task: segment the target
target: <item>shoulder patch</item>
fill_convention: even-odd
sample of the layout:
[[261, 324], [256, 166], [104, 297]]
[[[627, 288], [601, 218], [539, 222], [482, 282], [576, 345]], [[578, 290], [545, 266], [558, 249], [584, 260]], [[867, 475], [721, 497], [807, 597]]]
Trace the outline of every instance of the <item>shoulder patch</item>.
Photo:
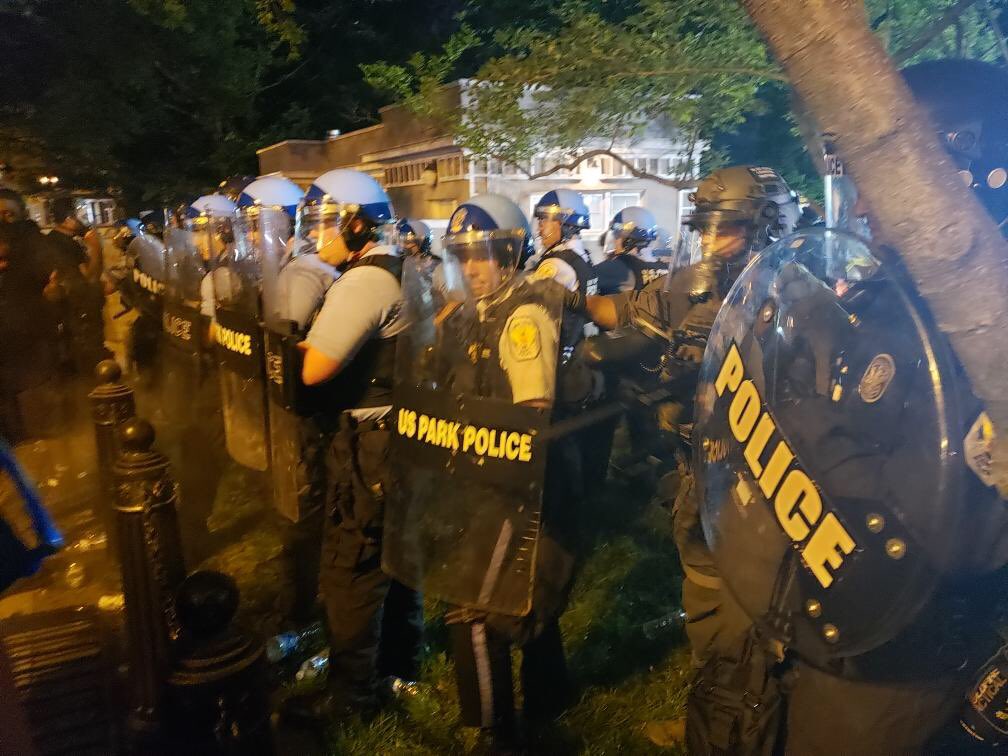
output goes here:
[[513, 356], [516, 360], [525, 361], [534, 359], [540, 355], [541, 346], [539, 329], [531, 317], [523, 316], [513, 317], [508, 327], [508, 338]]
[[988, 486], [993, 486], [994, 482], [991, 468], [992, 462], [992, 449], [994, 442], [995, 434], [992, 422], [986, 412], [981, 412], [973, 423], [966, 436], [963, 444], [966, 463], [982, 482]]
[[554, 261], [546, 261], [537, 267], [530, 277], [535, 280], [555, 279], [558, 273], [558, 267]]

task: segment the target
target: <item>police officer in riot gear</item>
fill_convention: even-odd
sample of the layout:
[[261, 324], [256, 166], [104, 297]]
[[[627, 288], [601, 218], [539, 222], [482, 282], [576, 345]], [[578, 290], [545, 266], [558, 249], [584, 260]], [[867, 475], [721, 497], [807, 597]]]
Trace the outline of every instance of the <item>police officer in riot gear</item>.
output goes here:
[[[549, 435], [556, 422], [577, 409], [592, 386], [582, 380], [580, 395], [559, 375], [577, 371], [566, 355], [562, 323], [564, 290], [551, 279], [540, 279], [517, 272], [529, 242], [529, 225], [517, 205], [501, 195], [477, 195], [459, 206], [449, 220], [439, 281], [411, 302], [418, 314], [397, 363], [397, 440], [410, 451], [402, 455], [406, 484], [393, 502], [387, 524], [386, 569], [452, 606], [445, 617], [451, 631], [463, 725], [481, 728], [491, 747], [504, 751], [515, 746], [516, 734], [510, 653], [513, 645], [523, 649], [521, 675], [525, 716], [530, 722], [552, 716], [564, 707], [570, 696], [558, 619], [565, 605], [575, 562], [571, 517], [579, 496], [579, 448], [572, 436]], [[537, 429], [535, 433], [508, 433], [491, 425]]]
[[282, 608], [294, 625], [304, 625], [314, 618], [318, 588], [318, 572], [325, 493], [325, 452], [329, 438], [310, 409], [298, 402], [296, 342], [303, 338], [309, 320], [317, 312], [325, 292], [337, 276], [333, 269], [323, 264], [311, 265], [295, 262], [306, 245], [298, 244], [294, 231], [298, 207], [305, 193], [298, 186], [282, 176], [267, 176], [245, 185], [237, 199], [236, 237], [262, 282], [257, 314], [262, 326], [261, 341], [264, 363], [258, 374], [266, 382], [263, 409], [267, 438], [273, 507], [294, 524], [286, 532], [285, 545], [293, 563], [293, 598]]
[[130, 327], [126, 356], [146, 383], [155, 380], [155, 369], [162, 324], [162, 299], [164, 287], [164, 269], [165, 251], [163, 241], [153, 233], [151, 227], [138, 219], [131, 219], [126, 222], [126, 228], [129, 233], [128, 242], [124, 248], [122, 277], [118, 286], [123, 306], [136, 310], [137, 316]]
[[371, 712], [377, 704], [378, 672], [409, 679], [416, 678], [422, 619], [420, 595], [389, 578], [380, 568], [385, 501], [394, 489], [389, 451], [392, 374], [397, 340], [408, 324], [402, 313], [400, 282], [403, 261], [397, 249], [382, 242], [394, 219], [389, 197], [372, 177], [356, 171], [338, 169], [322, 175], [309, 189], [299, 211], [297, 236], [312, 242], [320, 259], [343, 273], [330, 288], [301, 348], [304, 355], [302, 382], [325, 392], [325, 417], [335, 429], [327, 458], [329, 494], [319, 583], [329, 620], [330, 668], [326, 695], [291, 706], [288, 714], [315, 718], [351, 710]]
[[416, 255], [428, 257], [432, 256], [431, 228], [421, 220], [405, 218], [398, 221], [396, 228], [401, 248], [407, 255]]
[[[992, 750], [1003, 736], [1003, 662], [984, 664], [1000, 641], [994, 616], [1008, 560], [1006, 511], [989, 475], [991, 427], [947, 344], [893, 255], [852, 234], [828, 230], [804, 233], [767, 250], [737, 281], [712, 331], [702, 371], [697, 431], [703, 523], [725, 585], [756, 623], [755, 638], [770, 639], [788, 649], [787, 752], [823, 754], [966, 753], [985, 742]], [[997, 223], [1008, 209], [1002, 176], [1008, 164], [1005, 96], [1008, 80], [1003, 70], [975, 61], [932, 61], [909, 67], [903, 75], [963, 174]], [[956, 732], [956, 714], [962, 707], [968, 734]]]
[[[669, 502], [673, 511], [675, 538], [684, 572], [682, 596], [696, 677], [690, 691], [686, 730], [689, 753], [721, 753], [746, 715], [779, 712], [773, 692], [767, 690], [757, 710], [731, 705], [731, 693], [725, 683], [740, 675], [764, 681], [768, 665], [765, 657], [746, 648], [750, 620], [724, 589], [701, 530], [690, 459], [691, 432], [697, 371], [708, 333], [729, 289], [751, 255], [766, 246], [770, 240], [790, 234], [798, 208], [784, 180], [772, 168], [735, 166], [717, 170], [701, 180], [691, 199], [696, 209], [684, 221], [680, 243], [667, 277], [645, 286], [641, 291], [588, 299], [588, 311], [596, 322], [607, 328], [633, 326], [609, 342], [601, 339], [599, 358], [646, 364], [650, 372], [666, 385], [670, 398], [658, 407], [656, 424], [668, 441], [667, 463], [671, 470], [659, 483], [658, 496]], [[747, 732], [772, 727], [772, 721], [746, 722]]]
[[[542, 246], [540, 252], [530, 259], [528, 265], [537, 278], [552, 278], [569, 291], [578, 291], [582, 297], [598, 294], [597, 274], [580, 238], [580, 233], [590, 227], [590, 214], [587, 206], [579, 193], [571, 189], [559, 188], [545, 193], [536, 204], [533, 212], [537, 227], [537, 234]], [[577, 329], [576, 318], [569, 321], [564, 327]]]
[[658, 236], [657, 220], [650, 211], [643, 207], [629, 206], [618, 212], [609, 225], [607, 241], [611, 246], [606, 260], [595, 266], [598, 277], [598, 294], [605, 295], [634, 290], [639, 291], [654, 280], [663, 276], [668, 272], [668, 265], [658, 260], [651, 249]]

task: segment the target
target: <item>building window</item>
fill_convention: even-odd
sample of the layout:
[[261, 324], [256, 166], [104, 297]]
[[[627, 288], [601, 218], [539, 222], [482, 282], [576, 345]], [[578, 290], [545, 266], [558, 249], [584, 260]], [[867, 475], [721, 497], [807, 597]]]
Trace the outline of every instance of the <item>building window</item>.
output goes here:
[[464, 161], [460, 155], [437, 159], [437, 171], [439, 180], [457, 180], [465, 177], [464, 168]]
[[619, 212], [627, 207], [640, 205], [641, 195], [639, 192], [613, 192], [611, 195], [611, 200], [609, 217], [612, 217]]
[[607, 213], [607, 193], [601, 192], [595, 193], [585, 193], [582, 195], [589, 209], [590, 215], [590, 230], [600, 230], [604, 228], [608, 220]]

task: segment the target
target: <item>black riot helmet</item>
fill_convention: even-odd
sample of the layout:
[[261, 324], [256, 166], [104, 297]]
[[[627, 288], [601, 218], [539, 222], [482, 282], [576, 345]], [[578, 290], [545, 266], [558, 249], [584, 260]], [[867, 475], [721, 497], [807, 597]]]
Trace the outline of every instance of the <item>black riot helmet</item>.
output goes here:
[[[797, 199], [781, 176], [770, 167], [733, 166], [716, 170], [701, 180], [695, 192], [689, 194], [695, 208], [684, 219], [677, 248], [670, 261], [670, 273], [693, 266], [690, 296], [699, 299], [718, 290], [723, 295], [750, 258], [772, 242], [792, 233], [800, 214]], [[666, 281], [671, 284], [675, 277], [670, 275]]]
[[[678, 251], [673, 260], [673, 267], [684, 267], [708, 258], [714, 264], [727, 265], [738, 262], [744, 263], [752, 253], [757, 252], [771, 242], [792, 233], [800, 212], [797, 201], [784, 179], [771, 167], [733, 166], [716, 170], [701, 180], [696, 190], [689, 195], [695, 209], [684, 218]], [[744, 245], [717, 243], [718, 236], [722, 239], [744, 237]]]
[[938, 132], [941, 140], [959, 169], [964, 182], [972, 188], [993, 219], [1006, 231], [1008, 215], [1008, 71], [1001, 67], [975, 60], [940, 60], [924, 62], [905, 68], [902, 73], [917, 102], [927, 113]]

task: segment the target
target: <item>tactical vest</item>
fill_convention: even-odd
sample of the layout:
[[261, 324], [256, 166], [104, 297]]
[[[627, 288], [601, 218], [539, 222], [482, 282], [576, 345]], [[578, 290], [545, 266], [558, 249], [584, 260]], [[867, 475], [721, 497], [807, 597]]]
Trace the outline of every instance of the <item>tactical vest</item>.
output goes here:
[[647, 285], [668, 273], [668, 266], [656, 261], [651, 262], [643, 260], [633, 255], [625, 254], [615, 258], [621, 262], [630, 270], [634, 277], [635, 281], [635, 290], [640, 291]]
[[[347, 366], [335, 378], [321, 385], [326, 397], [321, 405], [328, 414], [336, 410], [344, 410], [385, 406], [392, 404], [392, 390], [397, 337], [383, 338], [373, 337], [365, 343]], [[397, 283], [401, 281], [403, 262], [401, 257], [383, 254], [365, 256], [353, 264], [350, 269], [367, 266], [382, 268], [395, 278]]]
[[442, 370], [447, 377], [453, 392], [512, 402], [513, 396], [510, 381], [500, 362], [500, 341], [509, 318], [518, 306], [537, 303], [537, 294], [544, 294], [541, 302], [545, 303], [545, 287], [557, 284], [527, 280], [510, 290], [509, 294], [488, 304], [480, 318], [459, 318], [447, 321], [440, 335], [439, 351], [442, 362]]
[[[564, 261], [574, 270], [578, 284], [578, 289], [583, 301], [586, 296], [597, 294], [598, 284], [598, 278], [594, 266], [585, 260], [575, 251], [564, 246], [551, 248], [544, 255], [539, 265], [552, 258]], [[572, 347], [580, 341], [584, 333], [584, 327], [588, 321], [586, 315], [576, 315], [566, 313], [561, 328], [561, 347]]]

